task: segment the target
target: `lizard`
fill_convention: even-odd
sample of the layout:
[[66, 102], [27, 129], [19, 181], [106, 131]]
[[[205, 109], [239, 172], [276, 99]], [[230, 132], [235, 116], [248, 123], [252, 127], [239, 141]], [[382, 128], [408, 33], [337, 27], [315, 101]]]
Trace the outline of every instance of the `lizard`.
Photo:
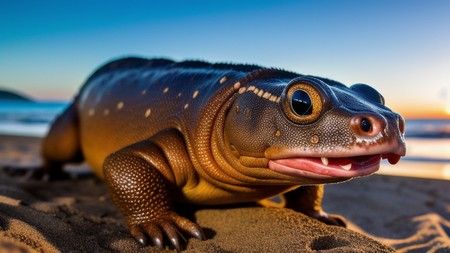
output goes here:
[[173, 206], [175, 202], [205, 205], [217, 205], [259, 201], [275, 196], [285, 196], [285, 206], [332, 225], [346, 225], [339, 217], [327, 214], [321, 207], [324, 184], [341, 182], [354, 178], [370, 175], [379, 169], [381, 160], [385, 159], [395, 165], [406, 152], [404, 137], [405, 123], [402, 117], [385, 106], [384, 97], [371, 86], [364, 84], [345, 85], [327, 78], [300, 74], [275, 68], [267, 68], [255, 65], [212, 63], [200, 61], [175, 61], [168, 59], [148, 59], [136, 57], [127, 57], [113, 60], [98, 68], [87, 80], [68, 107], [54, 121], [42, 143], [43, 170], [50, 174], [59, 174], [66, 163], [86, 161], [97, 176], [105, 180], [112, 200], [126, 220], [131, 235], [142, 245], [150, 244], [162, 250], [165, 237], [176, 250], [181, 250], [180, 231], [201, 240], [205, 237], [200, 226], [175, 212]]

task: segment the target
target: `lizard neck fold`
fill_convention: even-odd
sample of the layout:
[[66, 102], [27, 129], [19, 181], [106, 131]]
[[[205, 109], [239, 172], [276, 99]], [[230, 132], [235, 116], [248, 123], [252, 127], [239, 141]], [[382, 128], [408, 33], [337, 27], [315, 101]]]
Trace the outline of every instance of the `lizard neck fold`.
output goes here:
[[[207, 172], [212, 179], [225, 183], [224, 187], [249, 186], [253, 188], [258, 185], [274, 185], [291, 186], [292, 182], [286, 176], [270, 171], [267, 167], [268, 160], [263, 157], [259, 158], [245, 157], [241, 163], [239, 158], [234, 155], [232, 149], [227, 140], [225, 132], [225, 123], [227, 115], [232, 110], [232, 106], [237, 96], [239, 96], [249, 83], [256, 80], [260, 81], [262, 79], [269, 78], [274, 74], [280, 74], [280, 71], [272, 69], [262, 69], [251, 73], [239, 81], [239, 88], [234, 84], [235, 90], [226, 98], [217, 112], [212, 126], [210, 140], [210, 147], [211, 153], [214, 163], [213, 169], [208, 169]], [[259, 161], [260, 167], [249, 167], [245, 166], [245, 159], [255, 159]], [[232, 131], [239, 131], [239, 126], [237, 126]], [[281, 74], [292, 75], [289, 72], [285, 73]], [[271, 189], [272, 192], [274, 190], [279, 191], [279, 189]], [[251, 163], [255, 164], [253, 160]]]
[[250, 168], [242, 165], [232, 152], [224, 134], [226, 117], [239, 93], [249, 83], [256, 80], [267, 78], [275, 74], [293, 75], [292, 73], [271, 69], [260, 69], [252, 72], [243, 77], [229, 78], [226, 85], [211, 98], [205, 106], [207, 112], [200, 114], [199, 123], [197, 130], [192, 137], [191, 151], [194, 155], [193, 163], [201, 177], [223, 189], [243, 191], [254, 191], [258, 188], [257, 185], [288, 185], [288, 180], [284, 176], [273, 172], [267, 169], [267, 163], [261, 168]]

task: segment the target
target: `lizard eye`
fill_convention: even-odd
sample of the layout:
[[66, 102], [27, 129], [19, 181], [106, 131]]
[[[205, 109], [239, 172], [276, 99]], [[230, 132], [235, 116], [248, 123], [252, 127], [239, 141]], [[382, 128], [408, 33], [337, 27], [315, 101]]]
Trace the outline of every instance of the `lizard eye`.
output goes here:
[[306, 91], [300, 89], [293, 92], [291, 99], [291, 107], [294, 113], [298, 116], [304, 116], [311, 115], [313, 111], [313, 105], [311, 99], [311, 98]]
[[318, 90], [311, 85], [304, 82], [299, 82], [301, 83], [296, 83], [289, 87], [285, 95], [283, 105], [283, 109], [287, 117], [291, 120], [296, 123], [305, 124], [311, 123], [318, 119], [322, 112], [323, 104], [321, 96]]

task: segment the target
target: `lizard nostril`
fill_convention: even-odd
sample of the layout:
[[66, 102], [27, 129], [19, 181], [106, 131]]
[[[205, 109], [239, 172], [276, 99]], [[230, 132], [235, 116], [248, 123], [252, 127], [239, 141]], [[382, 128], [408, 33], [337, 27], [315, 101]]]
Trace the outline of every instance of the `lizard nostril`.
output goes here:
[[354, 117], [351, 121], [351, 125], [353, 132], [357, 135], [361, 137], [373, 137], [380, 133], [386, 126], [386, 122], [384, 118], [377, 115], [367, 114], [365, 115], [361, 115]]
[[373, 129], [372, 124], [369, 119], [365, 118], [363, 118], [360, 123], [360, 127], [362, 131], [368, 133], [372, 131]]

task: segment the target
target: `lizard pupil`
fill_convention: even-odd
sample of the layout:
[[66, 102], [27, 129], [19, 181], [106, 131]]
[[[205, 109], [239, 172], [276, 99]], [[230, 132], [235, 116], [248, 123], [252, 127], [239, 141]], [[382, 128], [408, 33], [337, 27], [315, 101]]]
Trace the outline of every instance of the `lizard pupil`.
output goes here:
[[362, 131], [366, 132], [367, 133], [371, 131], [372, 130], [372, 126], [371, 122], [367, 118], [363, 118], [361, 121], [360, 126]]
[[304, 116], [311, 115], [313, 111], [312, 101], [311, 98], [307, 92], [303, 90], [297, 90], [292, 94], [291, 101], [291, 106], [294, 112], [299, 116]]

